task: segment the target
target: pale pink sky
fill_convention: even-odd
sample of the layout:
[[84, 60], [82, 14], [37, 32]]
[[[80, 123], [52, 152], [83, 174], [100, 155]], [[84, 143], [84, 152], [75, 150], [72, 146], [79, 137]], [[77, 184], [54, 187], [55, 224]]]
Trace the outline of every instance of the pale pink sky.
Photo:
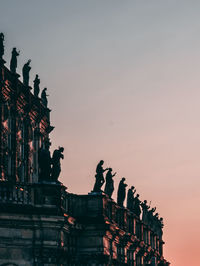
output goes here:
[[21, 50], [18, 71], [21, 75], [21, 68], [27, 59], [32, 59], [31, 82], [37, 72], [41, 80], [41, 87], [47, 86], [49, 97], [49, 106], [52, 110], [51, 117], [55, 129], [51, 136], [52, 150], [60, 145], [65, 146], [65, 159], [62, 163], [61, 181], [67, 186], [70, 192], [86, 194], [93, 188], [95, 167], [100, 159], [104, 159], [105, 167], [110, 166], [118, 173], [115, 179], [116, 188], [121, 177], [125, 175], [128, 185], [135, 185], [142, 200], [152, 201], [152, 206], [156, 206], [165, 223], [164, 232], [165, 247], [164, 254], [173, 266], [199, 266], [200, 204], [200, 89], [200, 2], [192, 0], [188, 1], [132, 0], [60, 0], [26, 1], [0, 0], [0, 31], [5, 32], [6, 44], [5, 58], [9, 66], [11, 48], [15, 46]]

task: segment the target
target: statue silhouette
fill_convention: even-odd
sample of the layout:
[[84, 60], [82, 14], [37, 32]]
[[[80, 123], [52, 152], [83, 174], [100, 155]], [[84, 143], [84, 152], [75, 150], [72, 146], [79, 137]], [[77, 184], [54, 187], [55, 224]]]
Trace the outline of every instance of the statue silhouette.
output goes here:
[[156, 208], [155, 206], [153, 209], [152, 207], [152, 209], [148, 211], [147, 216], [148, 225], [151, 226], [153, 226], [153, 213], [155, 212]]
[[24, 65], [22, 71], [23, 77], [23, 81], [24, 85], [28, 87], [29, 85], [29, 73], [31, 69], [30, 64], [31, 60], [27, 60], [29, 61], [25, 64]]
[[140, 217], [141, 211], [140, 205], [141, 201], [139, 199], [139, 195], [138, 193], [134, 199], [133, 212], [139, 217]]
[[104, 191], [111, 199], [112, 194], [114, 190], [114, 183], [113, 178], [116, 174], [116, 171], [112, 176], [112, 168], [109, 168], [107, 173], [106, 176], [106, 183]]
[[124, 199], [125, 201], [126, 192], [126, 188], [127, 184], [123, 183], [125, 182], [125, 178], [123, 177], [120, 182], [118, 188], [117, 198], [117, 202], [119, 206], [123, 207]]
[[141, 203], [142, 211], [143, 209], [142, 216], [142, 221], [146, 223], [148, 222], [147, 217], [148, 219], [148, 209], [151, 207], [147, 205], [147, 200], [143, 200], [145, 201]]
[[46, 140], [44, 148], [41, 147], [39, 150], [38, 155], [39, 173], [39, 181], [52, 181], [50, 180], [51, 166], [51, 157], [49, 149], [50, 147], [50, 142]]
[[93, 192], [100, 192], [101, 190], [101, 188], [105, 181], [104, 178], [103, 173], [108, 170], [108, 168], [104, 169], [103, 170], [102, 164], [103, 166], [104, 162], [102, 159], [98, 164], [96, 168], [96, 174], [95, 176], [96, 180], [93, 190]]
[[44, 88], [41, 94], [41, 98], [42, 102], [43, 103], [46, 108], [48, 104], [47, 96], [48, 96], [46, 93], [47, 88]]
[[37, 74], [34, 81], [33, 80], [34, 84], [34, 94], [37, 98], [38, 97], [40, 89], [39, 87], [40, 81], [39, 77], [38, 76]]
[[61, 171], [61, 166], [60, 159], [64, 159], [64, 157], [63, 153], [64, 149], [63, 147], [59, 147], [59, 149], [54, 150], [52, 160], [52, 166], [53, 164], [52, 171], [52, 181], [58, 182], [57, 181]]
[[132, 211], [133, 211], [134, 197], [134, 195], [136, 191], [136, 189], [134, 190], [135, 187], [134, 186], [130, 186], [132, 187], [128, 190], [127, 197], [127, 208]]
[[12, 55], [10, 63], [10, 68], [11, 72], [16, 73], [17, 65], [17, 56], [19, 56], [20, 52], [17, 52], [16, 48], [14, 47], [12, 51]]
[[157, 223], [158, 229], [158, 234], [160, 239], [162, 239], [163, 232], [164, 222], [163, 224], [163, 219], [162, 216], [159, 220], [158, 218], [158, 225]]
[[0, 33], [0, 58], [1, 60], [4, 54], [4, 34], [2, 33]]

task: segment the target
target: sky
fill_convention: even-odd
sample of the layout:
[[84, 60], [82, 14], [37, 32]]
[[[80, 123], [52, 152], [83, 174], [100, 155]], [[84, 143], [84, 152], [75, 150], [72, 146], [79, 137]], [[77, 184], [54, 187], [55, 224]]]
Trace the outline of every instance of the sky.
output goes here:
[[96, 164], [103, 158], [106, 167], [111, 167], [116, 171], [114, 199], [119, 181], [124, 176], [128, 185], [135, 185], [141, 200], [148, 199], [152, 207], [156, 206], [160, 216], [164, 218], [164, 256], [174, 266], [199, 266], [200, 202], [200, 97], [200, 2], [193, 0], [188, 1], [182, 0], [61, 0], [57, 1], [49, 0], [17, 0], [0, 0], [0, 31], [5, 33], [5, 59], [9, 65], [12, 47], [17, 47], [20, 51], [17, 72], [21, 75], [22, 65], [31, 58], [31, 85], [36, 73], [40, 75], [41, 88], [48, 87], [48, 105], [51, 110], [51, 123], [55, 128], [51, 135], [51, 152], [59, 146], [65, 147], [60, 181], [64, 183], [71, 193], [86, 194], [93, 189]]

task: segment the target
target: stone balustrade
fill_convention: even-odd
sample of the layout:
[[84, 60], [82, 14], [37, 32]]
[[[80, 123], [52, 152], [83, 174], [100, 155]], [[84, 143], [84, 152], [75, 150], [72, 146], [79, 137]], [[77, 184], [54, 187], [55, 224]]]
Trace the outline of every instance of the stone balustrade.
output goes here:
[[64, 187], [62, 185], [53, 183], [37, 183], [29, 184], [17, 183], [13, 184], [9, 182], [4, 181], [0, 181], [0, 204], [6, 205], [7, 204], [11, 206], [12, 205], [18, 205], [38, 207], [41, 206], [52, 206], [61, 207], [61, 192]]
[[[23, 213], [57, 215], [64, 221], [63, 226], [67, 228], [76, 228], [77, 232], [80, 230], [79, 243], [76, 247], [78, 257], [81, 261], [88, 260], [88, 256], [94, 254], [103, 258], [104, 264], [101, 265], [106, 265], [107, 261], [112, 260], [112, 263], [120, 263], [124, 265], [149, 265], [148, 261], [155, 257], [158, 262], [163, 262], [163, 241], [161, 236], [149, 225], [145, 223], [137, 216], [127, 208], [121, 207], [104, 193], [90, 193], [87, 195], [79, 195], [68, 193], [65, 187], [60, 183], [12, 184], [4, 181], [0, 183], [0, 204], [1, 210], [7, 212], [14, 207], [14, 211]], [[71, 238], [76, 242], [76, 233], [72, 233]], [[63, 242], [66, 247], [69, 245]], [[78, 225], [82, 226], [78, 229]], [[158, 263], [155, 265], [162, 265]], [[168, 265], [166, 262], [164, 265]]]

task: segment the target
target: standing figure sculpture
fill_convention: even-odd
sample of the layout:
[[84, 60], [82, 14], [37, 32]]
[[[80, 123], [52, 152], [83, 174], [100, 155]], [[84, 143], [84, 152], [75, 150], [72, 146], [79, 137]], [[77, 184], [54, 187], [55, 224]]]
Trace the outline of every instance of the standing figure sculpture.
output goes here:
[[40, 80], [37, 74], [36, 75], [34, 82], [33, 80], [34, 84], [34, 96], [37, 97], [38, 97], [40, 89], [39, 87], [40, 81]]
[[148, 224], [149, 226], [153, 226], [153, 221], [154, 223], [153, 218], [153, 214], [156, 210], [156, 207], [155, 207], [151, 209], [150, 209], [147, 214], [147, 218]]
[[63, 156], [64, 148], [62, 147], [57, 148], [59, 149], [54, 150], [52, 160], [52, 173], [51, 178], [52, 176], [52, 181], [57, 182], [61, 171], [61, 166], [60, 159], [64, 159], [64, 154]]
[[142, 221], [146, 223], [148, 222], [148, 209], [151, 207], [147, 205], [147, 200], [143, 200], [145, 201], [141, 203], [142, 211], [143, 209], [142, 217]]
[[116, 174], [116, 171], [113, 175], [112, 172], [112, 168], [109, 168], [107, 173], [106, 176], [106, 183], [104, 191], [109, 197], [110, 199], [112, 195], [112, 194], [114, 190], [114, 182], [113, 178]]
[[160, 239], [162, 239], [163, 232], [164, 222], [163, 224], [163, 220], [162, 216], [159, 220], [158, 218], [158, 234]]
[[10, 63], [10, 69], [12, 73], [16, 73], [17, 65], [17, 56], [19, 56], [20, 52], [16, 50], [15, 46], [12, 51], [12, 55]]
[[23, 81], [24, 85], [28, 87], [29, 85], [29, 73], [31, 69], [30, 64], [31, 60], [27, 60], [29, 61], [25, 64], [24, 65], [22, 71], [23, 77]]
[[50, 142], [46, 140], [44, 148], [41, 147], [39, 150], [38, 155], [39, 173], [39, 181], [50, 181], [51, 165], [51, 157], [49, 149], [50, 147]]
[[123, 177], [120, 182], [118, 188], [117, 198], [117, 202], [119, 206], [123, 207], [124, 199], [125, 201], [126, 192], [126, 188], [127, 184], [123, 183], [125, 182], [125, 178]]
[[48, 96], [46, 93], [47, 88], [44, 88], [41, 94], [41, 98], [42, 102], [43, 103], [46, 108], [48, 104], [47, 96]]
[[134, 205], [133, 212], [139, 217], [140, 217], [141, 211], [140, 205], [141, 201], [139, 199], [139, 195], [138, 193], [134, 199]]
[[98, 164], [96, 168], [96, 174], [95, 176], [96, 180], [93, 190], [93, 192], [101, 192], [101, 188], [105, 181], [104, 178], [103, 173], [108, 170], [108, 168], [104, 169], [103, 169], [102, 165], [103, 167], [104, 162], [102, 159]]
[[152, 230], [158, 234], [158, 228], [159, 214], [157, 213], [156, 212], [154, 216], [153, 214], [153, 223]]
[[130, 186], [132, 187], [128, 190], [127, 199], [127, 208], [132, 211], [133, 211], [134, 197], [134, 193], [135, 195], [136, 190], [134, 186]]
[[2, 33], [0, 33], [0, 58], [1, 60], [4, 54], [4, 34]]

